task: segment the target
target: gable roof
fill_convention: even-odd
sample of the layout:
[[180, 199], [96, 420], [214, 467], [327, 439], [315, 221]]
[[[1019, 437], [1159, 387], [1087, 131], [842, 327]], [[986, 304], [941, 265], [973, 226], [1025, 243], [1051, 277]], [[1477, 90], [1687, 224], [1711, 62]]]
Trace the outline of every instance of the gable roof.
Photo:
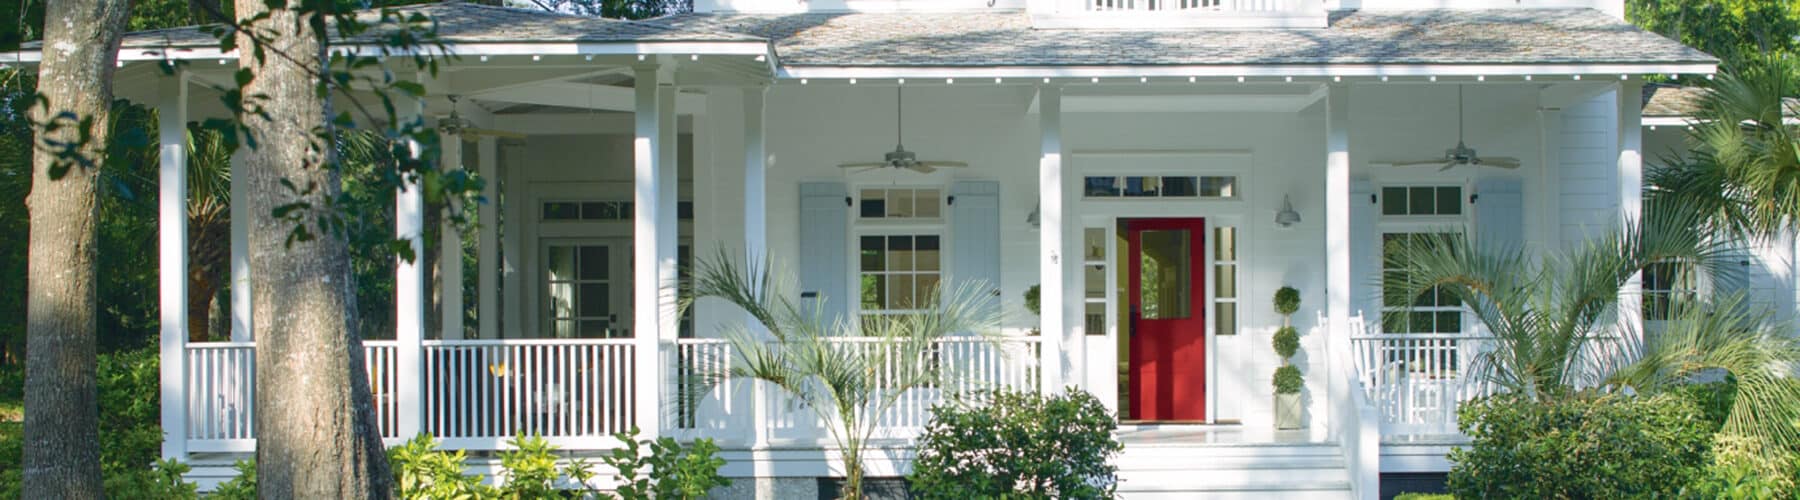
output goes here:
[[1715, 65], [1718, 59], [1592, 9], [1503, 9], [1469, 10], [1432, 9], [1428, 10], [1334, 12], [1324, 29], [1176, 29], [1134, 30], [1033, 28], [1028, 12], [1012, 10], [923, 13], [821, 13], [773, 14], [689, 13], [648, 20], [671, 28], [741, 33], [772, 39], [783, 66], [896, 67], [1087, 66], [1191, 65], [1486, 64], [1570, 64]]
[[1710, 90], [1703, 87], [1675, 85], [1676, 84], [1654, 83], [1643, 86], [1643, 101], [1642, 116], [1647, 118], [1656, 117], [1693, 117], [1702, 111], [1704, 99]]

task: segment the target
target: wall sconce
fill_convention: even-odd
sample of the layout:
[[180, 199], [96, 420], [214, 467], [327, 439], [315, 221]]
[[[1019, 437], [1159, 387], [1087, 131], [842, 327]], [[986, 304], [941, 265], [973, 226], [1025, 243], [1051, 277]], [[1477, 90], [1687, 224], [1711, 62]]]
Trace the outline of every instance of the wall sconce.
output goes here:
[[1283, 204], [1281, 209], [1275, 216], [1275, 223], [1279, 226], [1284, 228], [1292, 226], [1301, 222], [1301, 216], [1292, 206], [1288, 196], [1284, 194]]
[[1035, 229], [1041, 226], [1040, 218], [1041, 220], [1040, 206], [1034, 206], [1033, 210], [1027, 215], [1026, 222]]

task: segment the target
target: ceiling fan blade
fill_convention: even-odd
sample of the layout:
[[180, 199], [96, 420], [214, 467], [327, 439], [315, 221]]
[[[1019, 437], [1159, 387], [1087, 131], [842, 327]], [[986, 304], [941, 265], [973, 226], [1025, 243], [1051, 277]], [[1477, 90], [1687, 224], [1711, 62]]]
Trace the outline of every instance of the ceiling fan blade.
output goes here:
[[968, 167], [967, 162], [951, 161], [922, 161], [918, 164], [938, 168], [964, 168]]
[[888, 162], [861, 162], [859, 163], [844, 163], [838, 164], [839, 168], [851, 169], [864, 168], [862, 169], [875, 168], [879, 168], [888, 166]]
[[1482, 157], [1477, 160], [1477, 165], [1508, 169], [1515, 169], [1520, 167], [1521, 163], [1519, 159], [1508, 157]]
[[913, 165], [907, 166], [906, 168], [915, 172], [926, 174], [934, 173], [936, 169], [933, 164], [926, 162], [920, 162]]
[[1440, 166], [1450, 162], [1442, 158], [1438, 158], [1437, 159], [1410, 161], [1395, 162], [1391, 165], [1400, 166]]
[[460, 131], [465, 134], [482, 135], [504, 138], [517, 139], [526, 139], [527, 135], [515, 132], [500, 130], [477, 128], [465, 128]]

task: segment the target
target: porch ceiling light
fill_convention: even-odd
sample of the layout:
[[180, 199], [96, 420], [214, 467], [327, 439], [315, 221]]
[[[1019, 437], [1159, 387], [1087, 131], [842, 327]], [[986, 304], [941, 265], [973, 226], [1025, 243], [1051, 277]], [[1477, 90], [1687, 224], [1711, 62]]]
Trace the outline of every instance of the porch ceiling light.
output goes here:
[[1292, 226], [1301, 222], [1301, 216], [1292, 206], [1288, 196], [1284, 194], [1282, 209], [1275, 215], [1275, 223], [1279, 226], [1284, 228]]

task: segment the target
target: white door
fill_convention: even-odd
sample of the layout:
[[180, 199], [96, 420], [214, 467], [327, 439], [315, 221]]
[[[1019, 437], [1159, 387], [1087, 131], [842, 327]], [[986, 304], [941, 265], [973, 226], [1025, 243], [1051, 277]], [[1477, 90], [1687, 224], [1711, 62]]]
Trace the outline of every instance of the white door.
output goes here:
[[632, 313], [631, 300], [631, 247], [629, 239], [619, 238], [597, 239], [546, 239], [542, 245], [544, 268], [543, 312], [543, 331], [554, 338], [631, 338]]

